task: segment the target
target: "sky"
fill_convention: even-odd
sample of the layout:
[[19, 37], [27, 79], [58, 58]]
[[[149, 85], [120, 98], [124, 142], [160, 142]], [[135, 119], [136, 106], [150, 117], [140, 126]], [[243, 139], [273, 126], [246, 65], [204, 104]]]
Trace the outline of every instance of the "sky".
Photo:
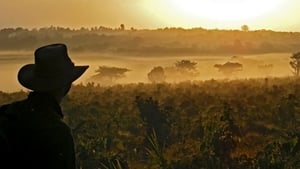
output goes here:
[[84, 27], [103, 26], [115, 28], [122, 24], [127, 28], [133, 27], [139, 29], [152, 29], [168, 27], [180, 27], [187, 28], [200, 27], [210, 29], [240, 29], [241, 25], [245, 24], [249, 26], [250, 30], [267, 29], [278, 31], [291, 31], [300, 32], [300, 0], [0, 0], [0, 28], [11, 27], [24, 27], [28, 28], [53, 26], [72, 27], [77, 28]]

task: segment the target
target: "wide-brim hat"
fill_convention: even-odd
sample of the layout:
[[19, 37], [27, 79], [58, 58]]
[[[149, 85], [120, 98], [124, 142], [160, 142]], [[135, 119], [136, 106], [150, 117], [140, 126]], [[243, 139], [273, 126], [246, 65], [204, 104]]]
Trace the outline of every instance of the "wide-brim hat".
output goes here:
[[35, 64], [29, 64], [25, 65], [19, 70], [18, 75], [18, 80], [20, 84], [29, 89], [36, 91], [49, 91], [61, 88], [67, 85], [69, 85], [83, 74], [89, 66], [85, 65], [86, 66], [75, 66], [69, 57], [67, 52], [67, 48], [65, 44], [50, 44], [52, 45], [43, 46], [37, 49], [34, 54], [35, 58]]

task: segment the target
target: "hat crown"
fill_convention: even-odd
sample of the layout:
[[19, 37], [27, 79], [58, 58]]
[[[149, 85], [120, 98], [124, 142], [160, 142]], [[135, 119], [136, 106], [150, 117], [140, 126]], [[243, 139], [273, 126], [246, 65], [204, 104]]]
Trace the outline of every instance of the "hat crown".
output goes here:
[[35, 56], [35, 66], [36, 64], [35, 70], [34, 70], [37, 76], [42, 77], [43, 77], [64, 76], [69, 73], [73, 69], [74, 65], [70, 58], [69, 58], [66, 45], [62, 44], [54, 44], [46, 46], [37, 49], [34, 54]]

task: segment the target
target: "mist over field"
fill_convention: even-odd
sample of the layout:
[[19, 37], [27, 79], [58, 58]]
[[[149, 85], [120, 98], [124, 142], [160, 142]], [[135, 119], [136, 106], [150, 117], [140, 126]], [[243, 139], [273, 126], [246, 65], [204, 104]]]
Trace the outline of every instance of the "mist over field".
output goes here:
[[[132, 56], [123, 56], [107, 55], [103, 56], [101, 53], [71, 52], [68, 53], [76, 65], [90, 65], [90, 67], [86, 73], [74, 84], [94, 82], [106, 87], [105, 81], [91, 79], [91, 77], [97, 73], [95, 72], [99, 66], [105, 66], [125, 68], [129, 69], [129, 71], [125, 73], [124, 77], [116, 79], [111, 85], [116, 84], [139, 83], [151, 83], [147, 75], [154, 67], [160, 66], [166, 69], [174, 67], [177, 61], [185, 60], [189, 60], [196, 63], [195, 69], [196, 75], [192, 76], [183, 75], [183, 77], [175, 73], [166, 74], [165, 82], [171, 82], [169, 83], [191, 80], [230, 79], [260, 78], [269, 77], [274, 77], [291, 76], [292, 74], [289, 64], [289, 58], [291, 54], [287, 53], [260, 54], [250, 55], [245, 55], [233, 56], [229, 55], [207, 56], [150, 56], [146, 57]], [[17, 91], [23, 88], [17, 83], [17, 72], [25, 64], [33, 63], [34, 56], [29, 52], [8, 51], [0, 53], [0, 65], [2, 70], [0, 73], [1, 80], [0, 89], [3, 91]], [[234, 72], [228, 76], [220, 71], [213, 65], [218, 64], [223, 64], [227, 62], [239, 63], [243, 65], [242, 70]], [[270, 67], [266, 67], [266, 65], [271, 65]]]
[[[123, 24], [118, 28], [98, 27], [75, 29], [51, 26], [37, 29], [15, 28], [7, 28], [0, 30], [0, 65], [2, 70], [0, 73], [1, 79], [0, 90], [7, 91], [14, 91], [22, 89], [16, 79], [17, 73], [20, 67], [25, 64], [32, 63], [34, 58], [33, 54], [35, 49], [43, 45], [53, 43], [66, 43], [69, 50], [69, 54], [76, 64], [90, 65], [88, 71], [74, 84], [93, 82], [98, 83], [103, 86], [118, 84], [133, 83], [144, 83], [155, 82], [155, 78], [161, 78], [161, 82], [168, 82], [170, 83], [191, 80], [228, 79], [236, 79], [274, 77], [291, 76], [292, 72], [289, 63], [291, 55], [299, 49], [300, 45], [300, 33], [294, 32], [276, 32], [269, 30], [256, 30], [250, 31], [246, 24], [241, 30], [212, 30], [200, 28], [189, 29], [177, 28], [167, 28], [152, 30], [138, 30], [134, 28], [127, 29]], [[95, 71], [104, 66], [109, 72], [111, 68], [127, 70], [113, 77], [101, 78], [102, 74], [97, 74]], [[181, 61], [188, 61], [192, 67], [185, 69], [181, 69], [179, 65], [175, 64]], [[157, 68], [161, 69], [161, 73], [149, 75], [150, 72], [158, 70]], [[239, 68], [230, 67], [234, 64], [239, 64]]]

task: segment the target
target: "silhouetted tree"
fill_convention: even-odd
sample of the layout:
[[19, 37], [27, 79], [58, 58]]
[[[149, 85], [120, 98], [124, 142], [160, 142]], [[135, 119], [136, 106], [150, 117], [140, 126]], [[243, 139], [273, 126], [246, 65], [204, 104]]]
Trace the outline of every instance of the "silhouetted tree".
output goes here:
[[125, 29], [125, 25], [123, 24], [120, 25], [120, 30], [124, 31]]
[[133, 27], [131, 27], [130, 30], [132, 31], [136, 31], [138, 30]]
[[165, 73], [163, 67], [159, 66], [158, 67], [154, 67], [148, 74], [148, 79], [153, 83], [160, 83], [164, 82], [166, 78]]
[[126, 68], [113, 67], [103, 66], [99, 66], [99, 68], [95, 71], [97, 74], [91, 77], [91, 79], [92, 81], [101, 82], [104, 84], [108, 84], [108, 85], [112, 84], [117, 80], [121, 78], [122, 78], [126, 77], [125, 73], [131, 70], [128, 69]]
[[295, 76], [299, 76], [300, 64], [300, 52], [296, 52], [298, 53], [294, 53], [290, 58], [291, 58], [290, 64], [292, 68], [292, 71]]
[[189, 60], [181, 60], [175, 62], [175, 66], [167, 67], [164, 70], [166, 74], [166, 78], [167, 76], [168, 80], [170, 80], [172, 79], [176, 81], [180, 81], [191, 80], [198, 76], [199, 74], [196, 68], [197, 63]]
[[231, 62], [227, 62], [224, 64], [216, 64], [213, 66], [219, 69], [217, 70], [221, 72], [225, 75], [228, 76], [232, 75], [232, 73], [239, 71], [241, 71], [243, 69], [243, 65], [239, 63]]
[[191, 70], [195, 70], [196, 68], [196, 64], [198, 63], [194, 62], [193, 62], [189, 60], [180, 60], [182, 61], [177, 61], [175, 64], [176, 68], [180, 69]]
[[241, 28], [242, 31], [249, 31], [249, 26], [247, 25], [242, 25]]

